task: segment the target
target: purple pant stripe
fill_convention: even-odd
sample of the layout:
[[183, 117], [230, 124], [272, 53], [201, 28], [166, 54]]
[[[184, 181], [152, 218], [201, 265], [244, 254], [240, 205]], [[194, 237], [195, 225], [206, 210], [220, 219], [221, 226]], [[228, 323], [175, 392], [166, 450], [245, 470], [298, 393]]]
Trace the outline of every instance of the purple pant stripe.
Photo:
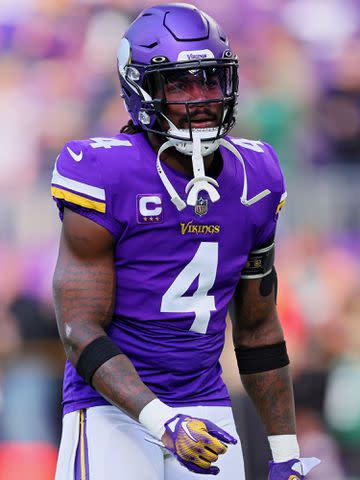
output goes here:
[[[75, 480], [89, 480], [89, 473], [88, 450], [88, 445], [86, 431], [86, 408], [80, 411], [80, 426], [78, 442], [75, 459], [74, 472], [74, 476]], [[82, 456], [84, 456], [84, 462], [85, 468], [82, 472]], [[83, 427], [81, 424], [83, 420]]]

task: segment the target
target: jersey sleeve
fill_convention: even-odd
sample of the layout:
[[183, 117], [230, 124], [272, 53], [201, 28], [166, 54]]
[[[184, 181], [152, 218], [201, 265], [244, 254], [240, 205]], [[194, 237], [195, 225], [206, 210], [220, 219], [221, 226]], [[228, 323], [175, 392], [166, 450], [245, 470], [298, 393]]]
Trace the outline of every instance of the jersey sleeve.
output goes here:
[[286, 203], [287, 197], [286, 183], [279, 159], [275, 151], [271, 145], [264, 143], [266, 150], [268, 166], [270, 173], [269, 178], [271, 178], [271, 188], [273, 197], [270, 208], [268, 212], [267, 218], [263, 225], [258, 229], [255, 240], [254, 249], [258, 249], [268, 244], [274, 239], [280, 211]]
[[51, 181], [51, 194], [57, 205], [59, 210], [60, 219], [63, 219], [64, 208], [66, 207], [77, 213], [90, 219], [107, 229], [115, 238], [119, 237], [122, 231], [121, 225], [114, 217], [112, 213], [111, 196], [106, 185], [103, 180], [101, 169], [101, 165], [96, 155], [85, 142], [79, 141], [74, 141], [66, 144], [56, 160]]

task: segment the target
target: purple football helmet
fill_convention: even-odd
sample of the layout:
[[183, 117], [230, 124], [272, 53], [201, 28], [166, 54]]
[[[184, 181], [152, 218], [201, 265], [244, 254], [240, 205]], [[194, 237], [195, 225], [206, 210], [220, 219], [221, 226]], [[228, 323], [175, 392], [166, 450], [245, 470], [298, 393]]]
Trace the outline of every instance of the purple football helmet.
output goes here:
[[[221, 28], [212, 18], [191, 4], [174, 4], [155, 6], [144, 10], [131, 25], [123, 37], [118, 52], [118, 68], [124, 101], [134, 124], [144, 129], [164, 136], [169, 139], [181, 140], [182, 144], [192, 143], [194, 130], [201, 134], [202, 140], [209, 145], [213, 145], [212, 151], [218, 147], [217, 140], [226, 135], [235, 123], [235, 108], [237, 100], [238, 77], [237, 72], [237, 58], [230, 49], [228, 40]], [[210, 88], [206, 98], [189, 98], [185, 93], [175, 100], [167, 97], [168, 85], [174, 86], [174, 78], [177, 88], [180, 81], [186, 86], [193, 77], [204, 89]], [[191, 110], [200, 105], [202, 109], [210, 104], [217, 105], [218, 114], [216, 125], [209, 128], [198, 127], [191, 124]], [[180, 105], [183, 110], [187, 128], [176, 125], [167, 117], [167, 110], [170, 105]], [[214, 84], [213, 95], [210, 90]]]

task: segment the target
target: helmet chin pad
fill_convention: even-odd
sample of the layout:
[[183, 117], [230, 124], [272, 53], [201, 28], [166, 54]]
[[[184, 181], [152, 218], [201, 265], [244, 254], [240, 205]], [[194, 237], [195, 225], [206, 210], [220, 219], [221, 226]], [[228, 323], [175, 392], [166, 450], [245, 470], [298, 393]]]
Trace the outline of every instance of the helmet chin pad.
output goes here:
[[[186, 129], [178, 129], [172, 124], [171, 128], [165, 133], [170, 135], [166, 137], [172, 145], [181, 153], [188, 156], [192, 156], [193, 152], [193, 142], [191, 138], [190, 130]], [[193, 129], [192, 128], [192, 132], [196, 133], [200, 137], [201, 143], [201, 152], [202, 158], [213, 153], [217, 150], [220, 144], [220, 140], [215, 138], [218, 132], [218, 127], [211, 127], [213, 128]], [[179, 138], [175, 138], [171, 135], [175, 135], [178, 137], [182, 137], [183, 139]]]

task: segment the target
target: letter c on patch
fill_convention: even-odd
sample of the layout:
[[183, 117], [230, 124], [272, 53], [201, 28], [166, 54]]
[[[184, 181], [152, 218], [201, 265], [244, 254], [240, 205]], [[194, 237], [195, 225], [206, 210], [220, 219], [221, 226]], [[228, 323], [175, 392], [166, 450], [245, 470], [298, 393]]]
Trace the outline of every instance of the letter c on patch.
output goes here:
[[[139, 210], [141, 215], [145, 217], [148, 216], [153, 216], [160, 215], [162, 211], [161, 200], [158, 196], [144, 196], [139, 199]], [[156, 208], [151, 208], [150, 204]]]

